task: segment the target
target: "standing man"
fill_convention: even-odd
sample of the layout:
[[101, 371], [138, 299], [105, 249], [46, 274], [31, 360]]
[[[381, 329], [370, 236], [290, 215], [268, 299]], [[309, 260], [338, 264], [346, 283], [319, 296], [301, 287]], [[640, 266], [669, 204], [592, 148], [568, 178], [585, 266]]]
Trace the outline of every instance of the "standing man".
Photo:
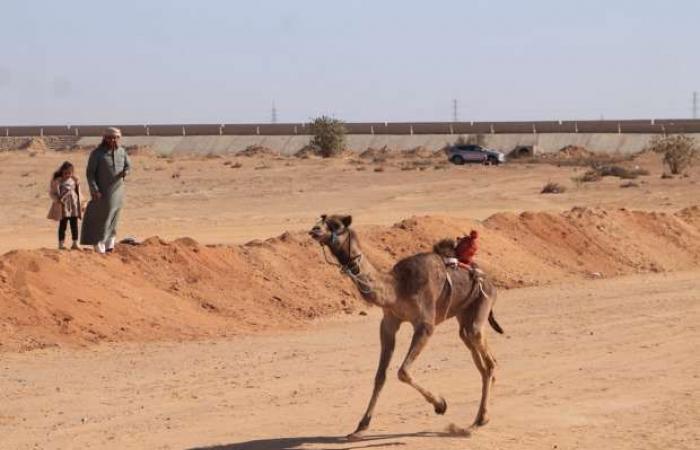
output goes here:
[[123, 201], [124, 193], [124, 179], [131, 168], [128, 156], [124, 148], [120, 146], [121, 130], [110, 127], [105, 130], [102, 142], [89, 156], [86, 174], [87, 181], [91, 194], [91, 200], [88, 204], [85, 213], [81, 233], [81, 245], [93, 245], [96, 252], [102, 254], [113, 251], [116, 237], [116, 230]]

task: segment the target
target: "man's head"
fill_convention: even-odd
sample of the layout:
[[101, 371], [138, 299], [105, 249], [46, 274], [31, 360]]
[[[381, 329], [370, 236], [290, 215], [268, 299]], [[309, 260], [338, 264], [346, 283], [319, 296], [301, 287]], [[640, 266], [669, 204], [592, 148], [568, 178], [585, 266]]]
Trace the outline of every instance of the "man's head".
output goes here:
[[121, 132], [118, 128], [112, 127], [108, 127], [110, 128], [105, 129], [103, 136], [103, 143], [108, 148], [112, 150], [116, 149], [119, 145], [119, 143], [121, 136]]

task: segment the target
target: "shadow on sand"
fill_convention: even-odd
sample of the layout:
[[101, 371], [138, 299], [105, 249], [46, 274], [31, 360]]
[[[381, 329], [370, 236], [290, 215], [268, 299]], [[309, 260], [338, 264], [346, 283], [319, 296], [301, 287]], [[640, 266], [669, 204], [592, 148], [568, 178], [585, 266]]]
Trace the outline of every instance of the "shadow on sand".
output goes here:
[[423, 437], [456, 437], [446, 432], [420, 432], [412, 433], [374, 435], [368, 435], [357, 441], [350, 441], [345, 436], [339, 437], [318, 436], [302, 437], [277, 438], [254, 440], [244, 442], [191, 448], [190, 450], [303, 450], [305, 445], [332, 445], [332, 447], [313, 447], [314, 450], [346, 450], [405, 446], [409, 444], [397, 440], [402, 438]]

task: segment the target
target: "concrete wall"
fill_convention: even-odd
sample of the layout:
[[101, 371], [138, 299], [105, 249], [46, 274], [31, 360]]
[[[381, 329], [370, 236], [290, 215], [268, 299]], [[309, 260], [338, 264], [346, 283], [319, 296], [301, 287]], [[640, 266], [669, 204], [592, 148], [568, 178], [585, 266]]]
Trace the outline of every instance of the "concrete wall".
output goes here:
[[[700, 119], [658, 119], [652, 120], [551, 121], [505, 122], [404, 122], [346, 123], [348, 134], [392, 135], [439, 134], [507, 134], [580, 133], [700, 133]], [[310, 133], [309, 124], [299, 123], [282, 123], [280, 124], [166, 124], [144, 125], [114, 125], [120, 128], [125, 136], [184, 136], [207, 135], [274, 136], [306, 135]], [[40, 126], [0, 126], [0, 136], [34, 136], [71, 135], [83, 137], [100, 136], [105, 126], [99, 125], [52, 126], [42, 125]]]
[[[378, 148], [409, 149], [421, 146], [437, 150], [461, 136], [479, 136], [484, 145], [508, 152], [519, 145], [535, 145], [540, 152], [556, 151], [567, 145], [578, 145], [593, 151], [630, 153], [642, 150], [652, 137], [662, 134], [685, 133], [696, 137], [700, 136], [700, 120], [682, 119], [659, 120], [492, 122], [464, 122], [346, 123], [348, 147], [360, 152], [370, 147]], [[308, 124], [300, 123], [280, 124], [185, 124], [115, 125], [122, 129], [125, 145], [149, 146], [159, 153], [234, 153], [253, 145], [265, 146], [292, 155], [309, 143], [310, 131]], [[78, 145], [88, 147], [98, 144], [105, 125], [74, 125], [70, 126], [26, 126], [0, 127], [0, 139], [4, 136], [8, 139], [21, 136], [72, 136], [79, 139]]]
[[[155, 151], [162, 154], [193, 153], [201, 154], [214, 153], [236, 153], [251, 145], [259, 145], [279, 151], [284, 154], [292, 155], [309, 143], [310, 137], [306, 135], [289, 135], [285, 136], [158, 136], [124, 136], [123, 145], [132, 145], [149, 146]], [[535, 145], [538, 152], [554, 152], [568, 145], [577, 145], [596, 152], [611, 152], [632, 153], [641, 151], [656, 134], [582, 133], [559, 133], [529, 134], [499, 134], [483, 135], [484, 145], [507, 152], [520, 145]], [[378, 148], [386, 146], [393, 149], [406, 150], [421, 146], [436, 150], [455, 141], [458, 135], [430, 134], [409, 135], [347, 135], [348, 148], [357, 151], [363, 151], [369, 147]], [[97, 146], [101, 138], [95, 137], [86, 137], [79, 140], [78, 145], [85, 147]], [[700, 142], [700, 133], [688, 134]]]

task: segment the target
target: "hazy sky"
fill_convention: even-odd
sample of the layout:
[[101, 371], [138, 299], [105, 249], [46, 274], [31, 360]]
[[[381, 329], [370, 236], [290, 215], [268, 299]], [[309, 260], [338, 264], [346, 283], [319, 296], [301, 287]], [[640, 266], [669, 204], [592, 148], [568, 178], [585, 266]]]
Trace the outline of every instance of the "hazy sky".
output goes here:
[[692, 92], [700, 89], [700, 0], [616, 0], [367, 1], [361, 0], [233, 1], [181, 0], [59, 1], [3, 0], [0, 6], [0, 124], [161, 123], [269, 122], [274, 101], [280, 122], [300, 122], [323, 113], [349, 121], [451, 121], [453, 98], [458, 100], [460, 120], [502, 120], [690, 117]]

